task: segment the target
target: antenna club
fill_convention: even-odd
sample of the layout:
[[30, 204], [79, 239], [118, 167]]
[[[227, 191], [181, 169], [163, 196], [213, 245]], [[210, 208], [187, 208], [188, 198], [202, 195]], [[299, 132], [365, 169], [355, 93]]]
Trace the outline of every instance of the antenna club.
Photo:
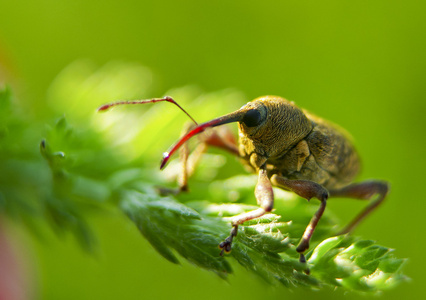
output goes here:
[[111, 104], [105, 104], [101, 106], [97, 109], [98, 112], [102, 112], [108, 110], [111, 106]]

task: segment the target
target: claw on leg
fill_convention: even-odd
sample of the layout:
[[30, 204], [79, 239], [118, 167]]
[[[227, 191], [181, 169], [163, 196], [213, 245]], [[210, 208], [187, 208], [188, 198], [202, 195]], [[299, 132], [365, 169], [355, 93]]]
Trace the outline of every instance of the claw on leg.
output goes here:
[[[303, 253], [300, 253], [299, 262], [306, 265], [306, 258]], [[310, 269], [307, 267], [304, 271], [305, 274], [308, 275], [310, 274]]]
[[224, 241], [219, 244], [219, 248], [221, 249], [220, 255], [223, 256], [225, 252], [226, 253], [230, 253], [232, 248], [232, 242], [234, 237], [237, 236], [238, 230], [238, 225], [233, 225], [233, 227], [230, 234]]

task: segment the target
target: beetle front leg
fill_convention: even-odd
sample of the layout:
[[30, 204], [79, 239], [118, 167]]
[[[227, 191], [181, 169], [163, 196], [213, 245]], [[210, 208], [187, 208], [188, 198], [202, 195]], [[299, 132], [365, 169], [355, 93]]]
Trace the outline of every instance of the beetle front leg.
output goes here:
[[[238, 155], [238, 150], [234, 136], [228, 127], [222, 127], [208, 131], [200, 136], [200, 142], [189, 156], [189, 150], [187, 142], [182, 146], [180, 150], [181, 172], [178, 179], [179, 187], [179, 191], [188, 191], [188, 180], [193, 174], [204, 153], [205, 153], [208, 147], [211, 146], [223, 149], [235, 155]], [[182, 136], [194, 127], [189, 125], [185, 127], [182, 133]]]
[[[181, 192], [188, 192], [188, 180], [193, 174], [204, 153], [205, 153], [208, 147], [211, 146], [223, 149], [235, 155], [239, 155], [238, 149], [235, 138], [229, 128], [225, 127], [221, 127], [216, 129], [211, 129], [199, 136], [200, 143], [196, 147], [190, 154], [188, 143], [184, 143], [179, 150], [180, 156], [179, 158], [180, 162], [180, 170], [177, 175], [178, 189], [159, 188], [161, 194], [165, 195], [170, 194], [177, 194]], [[182, 131], [181, 136], [183, 136], [195, 127], [190, 123], [186, 123]]]
[[271, 180], [274, 185], [284, 189], [292, 191], [298, 195], [308, 200], [315, 197], [321, 201], [320, 206], [310, 221], [304, 232], [304, 233], [296, 249], [296, 250], [300, 255], [300, 262], [305, 263], [306, 259], [303, 253], [308, 249], [311, 238], [318, 223], [323, 214], [326, 207], [326, 201], [329, 195], [328, 191], [321, 185], [312, 181], [304, 180], [290, 180], [283, 177], [277, 176], [275, 173], [271, 178]]
[[255, 195], [257, 202], [260, 207], [258, 209], [237, 215], [231, 218], [231, 223], [233, 227], [231, 231], [230, 236], [226, 238], [223, 242], [218, 245], [221, 250], [221, 255], [225, 254], [223, 252], [230, 253], [233, 239], [237, 235], [238, 229], [238, 225], [250, 220], [260, 217], [266, 213], [272, 211], [273, 207], [274, 200], [274, 196], [271, 182], [268, 177], [266, 168], [260, 168], [259, 173], [258, 182], [255, 189]]
[[[202, 141], [190, 155], [188, 144], [186, 142], [179, 150], [179, 154], [180, 168], [176, 176], [177, 176], [178, 188], [156, 187], [161, 195], [176, 195], [182, 192], [188, 192], [188, 180], [192, 175], [196, 166], [200, 160], [207, 148], [207, 144]], [[180, 135], [183, 136], [193, 127], [192, 123], [186, 123]]]

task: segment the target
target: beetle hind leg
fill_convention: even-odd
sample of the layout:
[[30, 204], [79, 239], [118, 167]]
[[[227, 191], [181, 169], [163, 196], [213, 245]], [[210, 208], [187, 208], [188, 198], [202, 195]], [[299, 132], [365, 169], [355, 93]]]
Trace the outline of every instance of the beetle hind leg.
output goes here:
[[338, 235], [350, 233], [373, 211], [384, 201], [389, 190], [389, 184], [384, 181], [372, 180], [368, 180], [363, 182], [351, 184], [343, 188], [334, 190], [330, 190], [330, 197], [344, 197], [357, 199], [362, 200], [370, 200], [376, 195], [378, 195], [376, 199], [372, 200], [370, 204], [363, 210], [345, 227], [338, 233]]

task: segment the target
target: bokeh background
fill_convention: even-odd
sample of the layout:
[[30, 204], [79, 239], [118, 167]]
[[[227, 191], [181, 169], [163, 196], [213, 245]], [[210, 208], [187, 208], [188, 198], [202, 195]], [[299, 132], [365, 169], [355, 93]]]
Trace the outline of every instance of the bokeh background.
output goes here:
[[[412, 280], [383, 295], [388, 299], [412, 298], [425, 294], [422, 284], [425, 279], [424, 238], [424, 185], [426, 165], [423, 157], [426, 141], [424, 130], [426, 61], [426, 22], [424, 15], [426, 4], [419, 1], [396, 1], [392, 0], [356, 1], [257, 1], [106, 1], [0, 0], [0, 81], [11, 84], [23, 112], [49, 120], [54, 117], [46, 99], [50, 84], [65, 67], [76, 60], [87, 59], [100, 66], [114, 60], [141, 64], [152, 70], [155, 76], [155, 90], [160, 97], [171, 88], [193, 84], [208, 92], [229, 88], [234, 88], [244, 93], [247, 101], [264, 94], [281, 95], [303, 107], [346, 128], [353, 136], [364, 160], [362, 178], [381, 178], [391, 181], [392, 190], [387, 202], [357, 230], [356, 234], [395, 249], [396, 256], [410, 258], [404, 271]], [[124, 217], [111, 214], [92, 221], [99, 243], [99, 249], [95, 255], [86, 253], [72, 238], [59, 239], [54, 235], [45, 237], [42, 241], [12, 222], [7, 223], [7, 233], [24, 268], [32, 298], [39, 299], [217, 299], [223, 298], [246, 299], [266, 297], [270, 299], [314, 297], [320, 299], [346, 298], [355, 300], [359, 295], [330, 291], [309, 292], [268, 286], [238, 266], [227, 283], [214, 275], [183, 262], [181, 266], [172, 265], [157, 254]], [[337, 216], [348, 217], [361, 205], [347, 201], [328, 205]]]

